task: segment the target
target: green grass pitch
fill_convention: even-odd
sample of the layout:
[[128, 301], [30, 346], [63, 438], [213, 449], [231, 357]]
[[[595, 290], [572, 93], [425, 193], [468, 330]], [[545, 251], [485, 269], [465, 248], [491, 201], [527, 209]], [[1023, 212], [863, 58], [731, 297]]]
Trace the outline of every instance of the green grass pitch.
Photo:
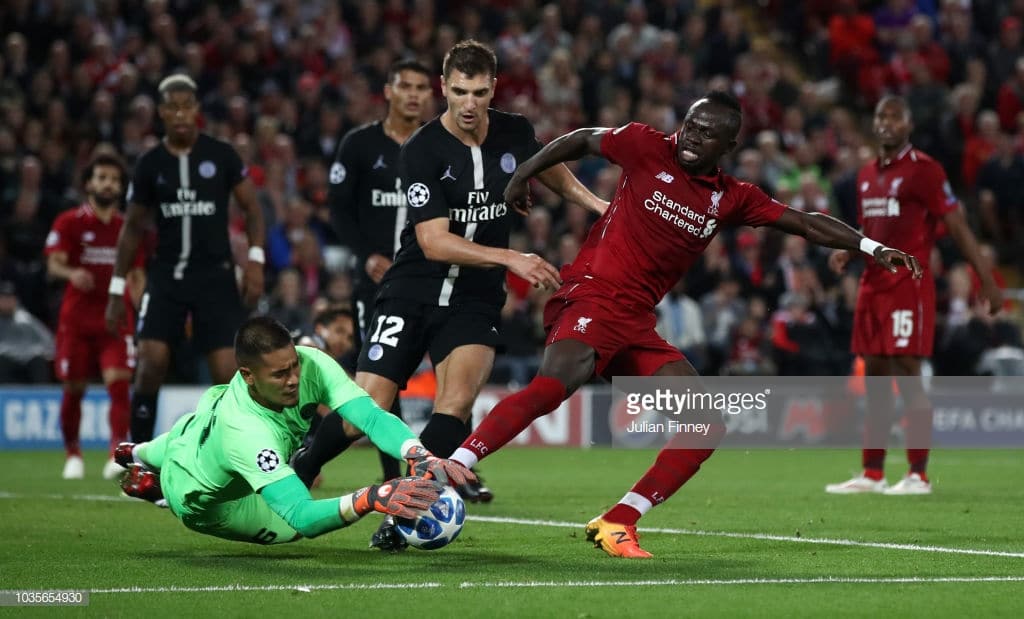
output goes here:
[[[582, 524], [619, 498], [652, 461], [653, 451], [508, 449], [485, 461], [481, 468], [497, 499], [489, 506], [467, 505], [470, 518], [458, 541], [443, 550], [386, 555], [366, 548], [378, 518], [313, 540], [271, 547], [226, 542], [189, 532], [165, 510], [120, 497], [115, 485], [99, 478], [104, 454], [87, 453], [87, 480], [61, 481], [62, 454], [51, 452], [0, 452], [0, 532], [0, 589], [89, 589], [92, 593], [87, 608], [0, 608], [0, 616], [289, 617], [634, 617], [719, 616], [1024, 617], [1024, 454], [1018, 451], [941, 451], [933, 454], [931, 472], [936, 491], [928, 497], [828, 496], [822, 487], [856, 471], [859, 454], [852, 451], [722, 451], [714, 455], [695, 479], [641, 522], [642, 545], [656, 556], [647, 562], [610, 559], [583, 540]], [[379, 474], [375, 452], [356, 448], [329, 465], [317, 497], [334, 496], [369, 482]], [[901, 451], [892, 451], [887, 464], [891, 483], [905, 471]]]

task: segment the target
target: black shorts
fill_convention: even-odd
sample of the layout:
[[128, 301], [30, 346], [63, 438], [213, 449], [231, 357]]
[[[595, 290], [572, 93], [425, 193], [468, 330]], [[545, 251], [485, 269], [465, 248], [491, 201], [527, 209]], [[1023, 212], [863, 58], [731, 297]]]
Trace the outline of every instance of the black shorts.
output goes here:
[[456, 347], [475, 344], [496, 348], [499, 340], [500, 309], [484, 304], [464, 304], [457, 307], [444, 307], [403, 299], [388, 298], [377, 300], [372, 317], [367, 325], [367, 336], [358, 360], [358, 371], [372, 373], [393, 380], [402, 390], [428, 352], [432, 362], [437, 367]]
[[193, 348], [197, 353], [204, 354], [217, 349], [233, 347], [235, 333], [247, 314], [242, 304], [232, 265], [213, 267], [201, 275], [191, 275], [175, 281], [169, 274], [151, 271], [147, 274], [146, 289], [142, 299], [136, 324], [137, 337], [141, 340], [149, 339], [162, 341], [172, 345], [186, 338], [185, 325], [187, 317], [191, 314]]

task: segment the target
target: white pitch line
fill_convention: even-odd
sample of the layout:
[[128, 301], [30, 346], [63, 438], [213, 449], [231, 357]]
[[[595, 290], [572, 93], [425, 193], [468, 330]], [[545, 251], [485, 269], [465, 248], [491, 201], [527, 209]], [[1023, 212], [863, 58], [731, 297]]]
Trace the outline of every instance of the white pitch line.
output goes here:
[[[864, 541], [838, 538], [821, 538], [788, 536], [763, 533], [747, 533], [666, 528], [639, 528], [640, 532], [676, 535], [685, 535], [812, 544], [875, 548], [892, 550], [1016, 558], [1024, 558], [1024, 552], [1016, 552], [992, 550]], [[581, 523], [565, 521], [470, 515], [467, 519], [480, 522], [575, 529], [581, 527]], [[39, 499], [93, 501], [123, 501], [138, 502], [138, 499], [115, 495], [70, 495], [50, 494], [32, 495], [0, 491], [0, 499]]]
[[[827, 545], [836, 545], [940, 553], [989, 556], [1016, 558], [1024, 558], [1024, 552], [1015, 552], [981, 549], [962, 548], [862, 541], [838, 538], [821, 538], [788, 536], [760, 533], [746, 533], [664, 528], [639, 528], [640, 532], [653, 533], [746, 539]], [[582, 524], [565, 521], [539, 520], [475, 515], [466, 517], [470, 520], [493, 523], [566, 528], [580, 528]]]
[[316, 590], [372, 590], [395, 589], [430, 589], [443, 587], [441, 583], [431, 582], [419, 583], [381, 583], [313, 584], [281, 585], [235, 585], [196, 587], [132, 587], [105, 589], [92, 589], [89, 593], [100, 594], [149, 593], [196, 593], [219, 592], [294, 591], [310, 592]]
[[885, 577], [874, 578], [842, 577], [758, 579], [714, 579], [615, 581], [533, 581], [522, 582], [506, 581], [476, 583], [472, 582], [462, 582], [459, 588], [535, 588], [556, 587], [579, 588], [657, 586], [709, 586], [801, 584], [926, 584], [959, 583], [1016, 582], [1024, 582], [1024, 577], [1010, 576], [982, 576], [980, 577]]

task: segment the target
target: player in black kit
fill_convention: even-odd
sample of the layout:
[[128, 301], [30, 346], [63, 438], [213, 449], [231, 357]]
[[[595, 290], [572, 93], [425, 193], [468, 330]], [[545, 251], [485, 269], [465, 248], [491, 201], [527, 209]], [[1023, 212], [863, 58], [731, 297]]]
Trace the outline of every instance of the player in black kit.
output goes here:
[[[436, 409], [420, 436], [426, 447], [439, 456], [452, 453], [468, 435], [473, 403], [492, 369], [505, 290], [506, 268], [538, 287], [555, 288], [561, 283], [556, 268], [537, 256], [509, 250], [510, 214], [502, 194], [517, 165], [541, 148], [527, 118], [487, 108], [494, 94], [496, 62], [493, 50], [471, 39], [455, 45], [445, 56], [441, 86], [449, 109], [416, 132], [403, 146], [398, 164], [407, 202], [409, 224], [403, 229], [400, 249], [392, 266], [383, 277], [358, 363], [357, 382], [386, 410], [427, 352], [433, 361], [437, 377]], [[556, 166], [541, 176], [542, 182], [568, 200], [602, 213], [608, 205], [589, 192], [564, 166]], [[386, 522], [371, 544], [388, 550], [399, 547]]]
[[[123, 280], [148, 225], [156, 218], [157, 246], [147, 265], [147, 281], [137, 320], [138, 364], [133, 387], [130, 434], [135, 443], [151, 440], [154, 431], [158, 392], [167, 372], [171, 344], [184, 338], [186, 317], [191, 314], [195, 350], [206, 355], [214, 384], [228, 383], [236, 369], [232, 337], [247, 314], [242, 304], [253, 305], [264, 291], [264, 223], [253, 185], [239, 156], [231, 146], [199, 132], [197, 121], [199, 110], [196, 85], [190, 77], [178, 73], [163, 80], [158, 88], [161, 99], [159, 113], [167, 132], [162, 142], [139, 158], [127, 197], [128, 207], [119, 242], [105, 319], [112, 330], [124, 319]], [[228, 206], [232, 194], [245, 215], [250, 249], [244, 271], [243, 294], [240, 298], [228, 234]]]
[[[422, 114], [432, 95], [429, 69], [415, 60], [402, 60], [391, 65], [383, 92], [389, 109], [384, 119], [353, 129], [341, 141], [329, 174], [330, 188], [328, 199], [339, 240], [354, 252], [354, 295], [357, 322], [356, 345], [351, 354], [340, 360], [345, 369], [354, 375], [357, 361], [378, 286], [399, 248], [401, 231], [407, 220], [405, 195], [401, 189], [398, 168], [399, 151], [402, 145], [422, 123]], [[318, 432], [321, 437], [306, 448], [317, 452], [306, 459], [300, 455], [296, 462], [326, 462], [338, 454], [338, 448], [345, 445], [343, 433], [358, 437], [358, 431], [346, 424], [339, 415], [325, 420]], [[379, 449], [384, 481], [401, 476], [400, 462]], [[315, 479], [317, 471], [299, 470], [299, 476], [308, 483]], [[401, 418], [400, 400], [396, 397], [390, 411]]]

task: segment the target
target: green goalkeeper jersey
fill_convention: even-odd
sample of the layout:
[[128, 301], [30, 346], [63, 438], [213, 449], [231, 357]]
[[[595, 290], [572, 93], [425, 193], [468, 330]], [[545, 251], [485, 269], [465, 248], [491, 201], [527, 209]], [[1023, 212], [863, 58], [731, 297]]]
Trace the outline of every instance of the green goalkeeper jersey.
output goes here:
[[[300, 446], [320, 403], [336, 411], [355, 399], [368, 397], [328, 355], [314, 348], [297, 346], [300, 368], [298, 404], [278, 412], [266, 408], [254, 401], [240, 373], [236, 373], [229, 384], [214, 386], [204, 393], [192, 418], [186, 422], [179, 435], [170, 438], [164, 461], [176, 464], [173, 479], [164, 479], [175, 487], [171, 491], [181, 498], [181, 508], [194, 513], [211, 504], [235, 500], [295, 473], [288, 464], [291, 455]], [[403, 444], [416, 438], [415, 434], [396, 418], [373, 407], [350, 406], [345, 409], [372, 410], [370, 414], [348, 419], [386, 453], [401, 459]]]

